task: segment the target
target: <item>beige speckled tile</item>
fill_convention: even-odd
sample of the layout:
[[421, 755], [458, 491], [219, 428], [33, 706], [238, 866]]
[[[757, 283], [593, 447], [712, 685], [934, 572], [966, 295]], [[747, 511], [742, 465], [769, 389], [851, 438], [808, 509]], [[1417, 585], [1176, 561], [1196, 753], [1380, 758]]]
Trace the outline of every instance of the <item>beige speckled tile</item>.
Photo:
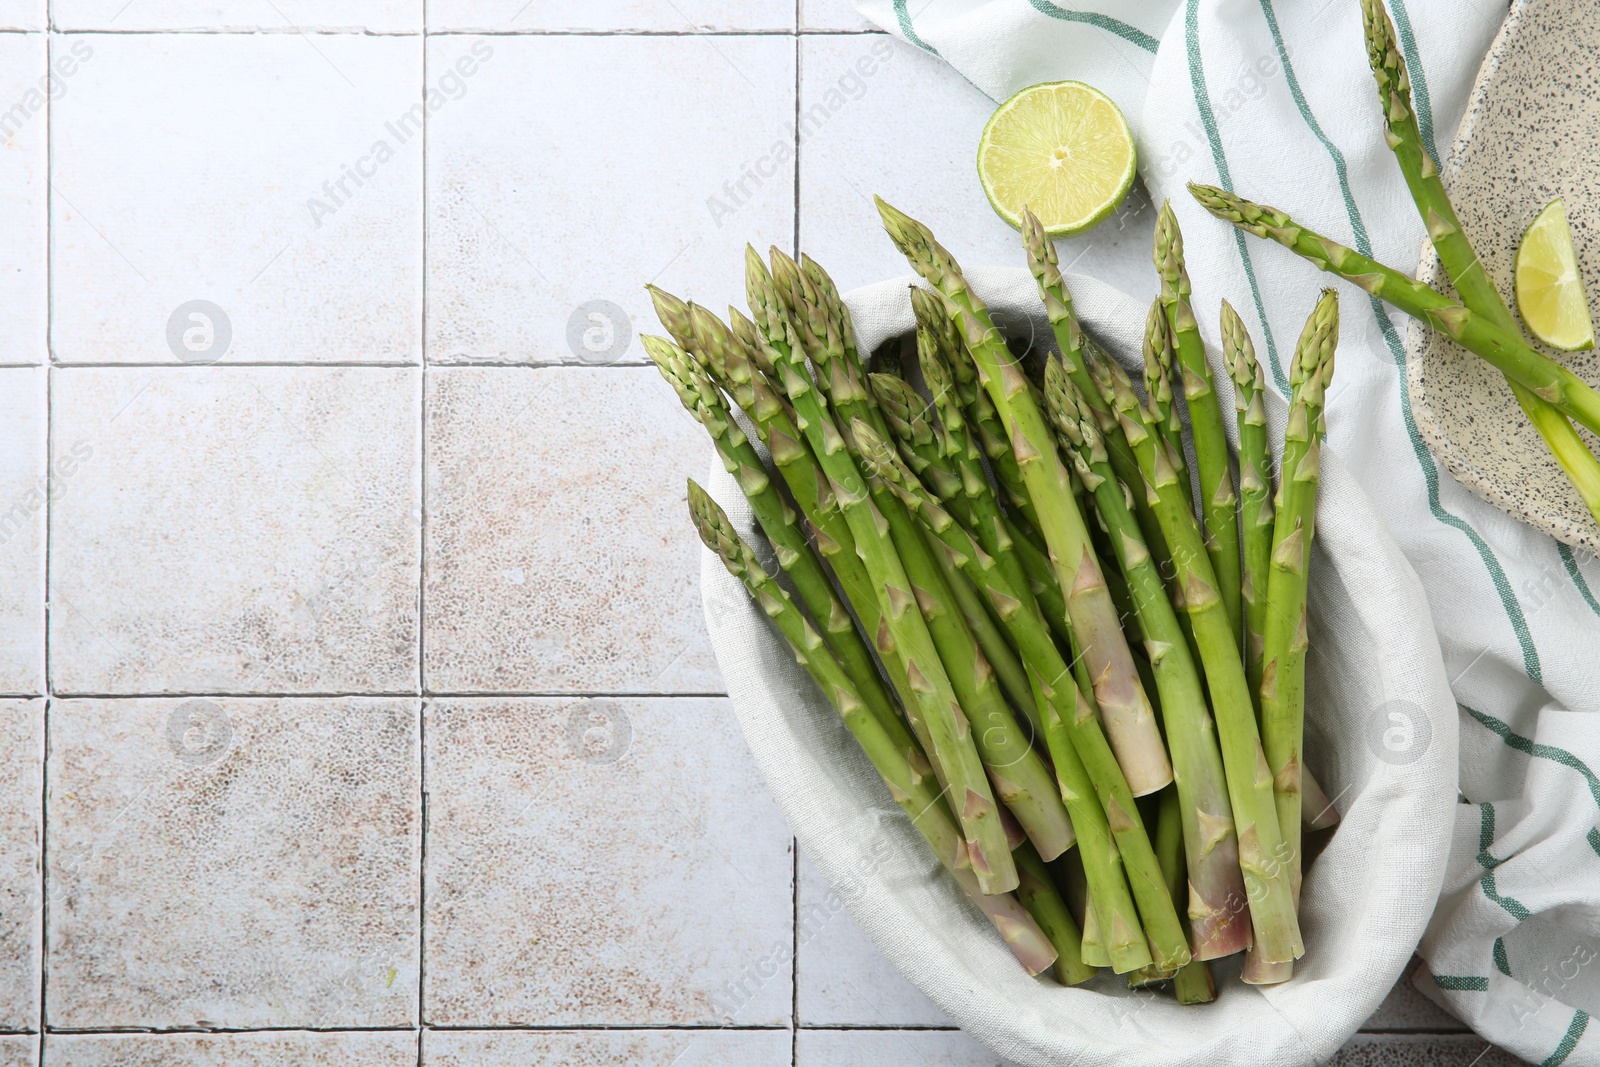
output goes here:
[[[72, 91], [78, 62], [69, 55], [57, 55], [61, 68], [52, 72], [44, 34], [0, 33], [0, 147], [0, 181], [7, 192], [7, 225], [0, 229], [0, 364], [38, 364], [46, 361], [47, 156], [49, 98]], [[0, 0], [0, 27], [36, 28], [43, 19], [43, 0]]]
[[1364, 1030], [1449, 1032], [1454, 1031], [1466, 1032], [1468, 1027], [1423, 995], [1412, 983], [1414, 975], [1426, 966], [1420, 959], [1414, 958], [1377, 1011], [1362, 1024]]
[[51, 372], [56, 464], [77, 460], [51, 515], [51, 656], [55, 691], [77, 693], [414, 691], [417, 683], [417, 566], [420, 520], [420, 368], [57, 368]]
[[[887, 35], [808, 35], [801, 40], [800, 243], [845, 289], [910, 274], [910, 268], [885, 235], [871, 198], [875, 193], [928, 224], [963, 265], [1025, 265], [1020, 235], [989, 209], [974, 166], [976, 144], [996, 103], [950, 72], [947, 63]], [[1135, 297], [1153, 298], [1158, 288], [1149, 256], [1155, 215], [1139, 182], [1120, 211], [1084, 237], [1056, 242], [1063, 269], [1092, 274]]]
[[414, 33], [421, 32], [423, 0], [163, 0], [159, 3], [118, 0], [53, 0], [55, 25], [63, 30], [185, 30], [272, 31]]
[[422, 1067], [787, 1067], [790, 1063], [791, 1035], [786, 1031], [679, 1031], [491, 1032], [451, 1032], [429, 1031], [425, 1034]]
[[[46, 480], [46, 451], [45, 370], [41, 368], [0, 368], [0, 693], [30, 694], [43, 692], [44, 585], [46, 500], [50, 490]], [[58, 493], [71, 487], [69, 481], [59, 480]]]
[[217, 1067], [226, 1063], [227, 1067], [410, 1067], [417, 1062], [417, 1037], [411, 1032], [358, 1032], [350, 1033], [264, 1033], [126, 1035], [49, 1035], [45, 1062], [53, 1067]]
[[68, 93], [52, 106], [52, 347], [56, 359], [68, 362], [347, 362], [420, 360], [422, 228], [421, 116], [422, 44], [421, 37], [278, 34], [88, 34], [59, 39], [89, 52]]
[[1524, 1062], [1504, 1050], [1490, 1045], [1475, 1034], [1415, 1035], [1357, 1034], [1329, 1063], [1329, 1067], [1515, 1067]]
[[787, 1024], [791, 1002], [791, 837], [745, 750], [728, 701], [720, 698], [474, 700], [431, 701], [425, 714], [428, 811], [424, 1017], [432, 1025], [580, 1025]]
[[795, 1067], [923, 1067], [934, 1063], [944, 1067], [1014, 1067], [1009, 1061], [1003, 1060], [960, 1031], [897, 1031], [871, 1030], [803, 1031], [798, 1036]]
[[894, 969], [844, 910], [842, 899], [834, 893], [802, 852], [799, 863], [798, 922], [798, 1007], [801, 1026], [955, 1026], [954, 1022]]
[[50, 712], [48, 785], [48, 1022], [56, 1029], [406, 1026], [416, 1021], [420, 841], [418, 707], [413, 699], [167, 699], [55, 701]]
[[0, 842], [0, 1029], [20, 1030], [38, 1026], [38, 1001], [42, 894], [40, 878], [42, 775], [44, 752], [43, 699], [0, 701]]
[[39, 1038], [35, 1035], [0, 1035], [0, 1067], [36, 1067]]
[[497, 33], [574, 30], [690, 32], [694, 31], [793, 30], [796, 4], [790, 0], [567, 0], [427, 0], [429, 31], [479, 31]]
[[476, 54], [482, 61], [467, 96], [430, 120], [428, 136], [428, 359], [579, 363], [644, 362], [638, 332], [660, 332], [643, 287], [648, 281], [717, 309], [743, 300], [743, 246], [792, 243], [794, 42], [786, 36], [439, 37], [429, 40], [429, 70], [441, 70]]
[[698, 585], [700, 547], [685, 510], [685, 476], [703, 477], [713, 454], [703, 429], [687, 415], [653, 368], [472, 368], [438, 368], [429, 372], [427, 463], [428, 512], [425, 589], [425, 666], [428, 689], [438, 692], [718, 692], [722, 686], [704, 629]]

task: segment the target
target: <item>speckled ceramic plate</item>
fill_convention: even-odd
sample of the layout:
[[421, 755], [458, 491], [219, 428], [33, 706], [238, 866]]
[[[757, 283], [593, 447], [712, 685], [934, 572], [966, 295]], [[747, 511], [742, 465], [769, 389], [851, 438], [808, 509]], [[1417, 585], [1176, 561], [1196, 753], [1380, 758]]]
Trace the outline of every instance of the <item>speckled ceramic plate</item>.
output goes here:
[[[1488, 272], [1513, 308], [1513, 261], [1523, 230], [1551, 198], [1564, 197], [1590, 302], [1600, 293], [1600, 174], [1595, 167], [1594, 140], [1600, 132], [1600, 23], [1592, 0], [1518, 0], [1486, 59], [1444, 174], [1454, 204]], [[1530, 424], [1522, 415], [1503, 377], [1490, 365], [1414, 322], [1408, 334], [1408, 373], [1418, 427], [1432, 452], [1458, 480], [1492, 503], [1569, 544], [1600, 553], [1600, 530]], [[1600, 351], [1565, 353], [1546, 348], [1545, 352], [1590, 382], [1600, 386]], [[1437, 287], [1445, 281], [1431, 248], [1426, 251], [1418, 275]]]

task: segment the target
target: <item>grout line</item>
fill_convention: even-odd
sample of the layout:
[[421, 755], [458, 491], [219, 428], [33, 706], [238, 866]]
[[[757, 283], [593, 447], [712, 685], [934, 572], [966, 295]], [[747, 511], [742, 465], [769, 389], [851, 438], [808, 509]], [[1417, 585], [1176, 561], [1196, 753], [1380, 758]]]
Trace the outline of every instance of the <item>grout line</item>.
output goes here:
[[[417, 658], [416, 684], [419, 694], [425, 694], [425, 639], [426, 605], [425, 601], [427, 512], [428, 293], [429, 236], [428, 197], [429, 136], [432, 111], [425, 108], [421, 132], [421, 175], [419, 196], [422, 228], [421, 243], [421, 296], [419, 348], [423, 363], [418, 386], [418, 451]], [[417, 1047], [417, 1067], [424, 1066], [423, 1032], [425, 1005], [429, 799], [427, 783], [427, 701], [425, 695], [418, 708], [419, 816], [418, 916], [416, 1018], [418, 1024]], [[421, 93], [425, 100], [428, 89], [428, 50], [425, 39], [421, 62]]]
[[228, 361], [210, 364], [188, 363], [168, 361], [158, 362], [126, 361], [61, 361], [53, 358], [49, 366], [53, 369], [165, 369], [203, 372], [231, 368], [311, 368], [414, 369], [423, 366], [419, 361]]
[[521, 37], [538, 38], [561, 37], [777, 37], [788, 36], [890, 36], [885, 31], [877, 29], [815, 29], [767, 28], [686, 30], [624, 29], [573, 29], [485, 30], [475, 29], [376, 31], [352, 28], [333, 29], [253, 27], [247, 28], [168, 28], [146, 29], [74, 28], [62, 29], [53, 27], [46, 30], [2, 29], [0, 35], [103, 36], [241, 36], [268, 37], [293, 36], [395, 38], [469, 37]]
[[[78, 692], [57, 692], [48, 697], [54, 700], [147, 700], [203, 698], [248, 700], [335, 699], [517, 699], [720, 699], [728, 697], [726, 692], [573, 691], [423, 691], [301, 692], [240, 692], [218, 691], [110, 693]], [[39, 699], [38, 694], [24, 699]]]
[[[44, 372], [46, 499], [44, 509], [43, 570], [43, 632], [41, 636], [41, 669], [45, 700], [41, 715], [40, 810], [38, 892], [38, 1027], [37, 1062], [44, 1063], [47, 1019], [49, 933], [49, 883], [48, 874], [50, 735], [51, 692], [53, 684], [50, 647], [52, 530], [54, 505], [52, 452], [54, 429], [53, 393], [53, 371], [47, 366]], [[46, 360], [53, 358], [54, 264], [53, 184], [50, 178], [54, 171], [54, 101], [47, 93], [45, 112], [45, 222], [46, 244], [45, 281], [46, 315]], [[54, 43], [47, 34], [45, 41], [46, 72], [53, 71]]]

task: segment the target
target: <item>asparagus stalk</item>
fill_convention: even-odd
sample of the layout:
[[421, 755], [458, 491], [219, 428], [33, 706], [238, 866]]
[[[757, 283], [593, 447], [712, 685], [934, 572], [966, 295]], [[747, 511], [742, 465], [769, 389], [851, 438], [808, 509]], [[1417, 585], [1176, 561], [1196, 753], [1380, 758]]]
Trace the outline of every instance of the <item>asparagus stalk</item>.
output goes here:
[[766, 327], [767, 349], [807, 442], [832, 487], [871, 581], [882, 622], [904, 662], [913, 699], [905, 708], [915, 730], [927, 738], [927, 746], [953, 794], [952, 806], [963, 829], [972, 866], [985, 893], [1006, 892], [1016, 887], [1017, 877], [991, 788], [977, 753], [970, 724], [957, 697], [928, 626], [917, 606], [916, 589], [906, 572], [900, 553], [907, 547], [892, 538], [887, 519], [852, 459], [845, 438], [829, 415], [807, 373], [804, 356], [793, 348], [793, 326], [776, 299], [770, 275], [752, 249], [747, 255], [747, 282], [758, 327]]
[[951, 373], [951, 378], [976, 439], [1009, 503], [1028, 525], [1030, 532], [1040, 529], [1038, 517], [1000, 416], [979, 384], [977, 371], [972, 363], [959, 327], [947, 312], [939, 297], [923, 288], [911, 287], [910, 296], [920, 331], [926, 330], [938, 341], [940, 354]]
[[1146, 393], [1154, 418], [1154, 425], [1164, 440], [1169, 454], [1172, 458], [1178, 486], [1193, 506], [1191, 478], [1186, 465], [1183, 425], [1175, 400], [1172, 382], [1177, 373], [1174, 368], [1175, 356], [1172, 330], [1161, 300], [1153, 301], [1147, 316], [1144, 347]]
[[1054, 885], [1044, 862], [1031, 844], [1024, 842], [1014, 853], [1020, 881], [1015, 895], [1048, 938], [1057, 953], [1053, 972], [1063, 985], [1078, 985], [1094, 977], [1098, 971], [1083, 961], [1081, 953], [1081, 935], [1061, 895]]
[[[1037, 217], [1025, 207], [1021, 231], [1030, 268], [1035, 277], [1064, 366], [1094, 412], [1114, 472], [1125, 485], [1136, 485], [1140, 479], [1137, 462], [1122, 435], [1115, 413], [1101, 400], [1088, 373], [1085, 352], [1093, 349], [1093, 342], [1082, 330], [1076, 317], [1071, 296], [1060, 271], [1055, 248]], [[1166, 545], [1154, 516], [1140, 499], [1136, 501], [1136, 510], [1147, 545], [1159, 564], [1169, 558]]]
[[[996, 794], [1020, 823], [1045, 858], [1055, 858], [1075, 842], [1075, 832], [1046, 767], [1017, 723], [1002, 694], [1001, 681], [1023, 707], [1032, 700], [1025, 672], [974, 590], [952, 562], [932, 550], [926, 534], [907, 513], [899, 500], [869, 480], [868, 487], [902, 562], [913, 593], [962, 710], [978, 725], [972, 736]], [[791, 324], [799, 320], [802, 345], [821, 378], [830, 382], [826, 392], [840, 423], [847, 428], [857, 419], [876, 429], [885, 422], [843, 342], [848, 316], [841, 304], [832, 308], [797, 263], [773, 249], [773, 287]], [[791, 348], [789, 359], [798, 362], [797, 373], [804, 374], [803, 356]], [[847, 431], [843, 438], [849, 447], [853, 438]]]
[[1095, 695], [1119, 761], [1136, 796], [1155, 791], [1171, 781], [1171, 768], [1162, 745], [1153, 709], [1144, 693], [1088, 533], [1073, 496], [1071, 478], [1062, 465], [1026, 378], [999, 334], [985, 305], [968, 286], [952, 256], [935, 241], [927, 228], [879, 199], [877, 204], [889, 234], [914, 267], [944, 297], [946, 310], [959, 326], [982, 385], [1004, 425], [1067, 602], [1068, 616], [1095, 684]]
[[1263, 742], [1269, 767], [1274, 772], [1277, 809], [1285, 846], [1284, 856], [1297, 892], [1300, 878], [1301, 778], [1305, 685], [1307, 575], [1313, 538], [1320, 469], [1320, 441], [1324, 427], [1324, 397], [1333, 373], [1338, 335], [1338, 300], [1330, 289], [1319, 300], [1297, 346], [1291, 377], [1293, 391], [1278, 491], [1269, 583], [1261, 694]]
[[[1174, 900], [1178, 900], [1184, 889], [1186, 822], [1178, 790], [1167, 789], [1161, 795], [1157, 824], [1156, 850]], [[1203, 958], [1198, 957], [1176, 971], [1173, 978], [1175, 996], [1181, 1004], [1209, 1003], [1215, 999], [1215, 987], [1210, 970]]]
[[1052, 357], [1046, 366], [1045, 393], [1052, 422], [1074, 458], [1077, 475], [1093, 496], [1128, 580], [1148, 649], [1175, 774], [1176, 796], [1181, 798], [1183, 839], [1187, 846], [1187, 897], [1174, 900], [1187, 906], [1193, 954], [1200, 961], [1242, 952], [1249, 939], [1249, 927], [1232, 903], [1244, 895], [1238, 848], [1221, 755], [1202, 683], [1161, 578], [1143, 541], [1131, 508], [1131, 492], [1116, 480], [1092, 414], [1059, 360]]
[[1590, 431], [1600, 434], [1600, 393], [1569, 370], [1540, 353], [1519, 336], [1395, 270], [1304, 227], [1277, 209], [1253, 203], [1219, 188], [1190, 183], [1190, 191], [1203, 206], [1214, 215], [1255, 236], [1275, 240], [1327, 272], [1337, 275], [1445, 334]]
[[1340, 820], [1334, 801], [1328, 797], [1308, 766], [1302, 765], [1301, 770], [1302, 800], [1302, 825], [1304, 830], [1313, 831], [1326, 829], [1336, 824]]
[[1272, 474], [1264, 398], [1265, 379], [1246, 326], [1226, 299], [1221, 302], [1220, 323], [1224, 360], [1234, 381], [1236, 414], [1239, 439], [1239, 524], [1241, 532], [1245, 667], [1252, 691], [1259, 694], [1267, 604], [1267, 579], [1272, 547], [1274, 508], [1272, 500]]
[[[1451, 204], [1433, 160], [1425, 150], [1413, 108], [1407, 67], [1382, 0], [1362, 0], [1368, 55], [1386, 122], [1386, 140], [1392, 149], [1436, 251], [1463, 304], [1509, 334], [1521, 335], [1508, 308], [1476, 255]], [[1508, 378], [1513, 394], [1593, 516], [1600, 521], [1600, 460], [1596, 459], [1562, 412], [1516, 381]]]
[[789, 643], [799, 663], [810, 673], [887, 785], [893, 797], [967, 895], [976, 902], [1029, 973], [1037, 974], [1056, 962], [1058, 954], [1050, 939], [1013, 895], [988, 895], [982, 892], [965, 859], [965, 843], [942, 797], [934, 790], [931, 776], [908, 759], [902, 746], [887, 735], [883, 724], [867, 713], [847, 674], [781, 587], [761, 567], [748, 547], [740, 540], [720, 508], [692, 479], [689, 483], [690, 513], [703, 541], [740, 580]]
[[951, 505], [953, 510], [963, 522], [971, 523], [971, 513], [966, 501], [966, 493], [959, 476], [949, 465], [936, 436], [932, 418], [932, 405], [924, 399], [900, 376], [884, 373], [868, 374], [869, 388], [903, 457], [922, 480]]
[[[1274, 775], [1274, 796], [1283, 843], [1280, 862], [1288, 874], [1297, 901], [1301, 877], [1302, 763], [1305, 658], [1307, 650], [1306, 589], [1318, 481], [1323, 398], [1333, 370], [1338, 328], [1337, 295], [1327, 289], [1304, 327], [1291, 368], [1291, 403], [1281, 467], [1269, 574], [1260, 699], [1262, 741], [1268, 765]], [[1279, 984], [1292, 978], [1293, 962], [1260, 960], [1254, 952], [1248, 955], [1241, 975], [1248, 984]]]
[[1151, 415], [1128, 386], [1105, 374], [1101, 387], [1112, 389], [1127, 438], [1139, 460], [1148, 492], [1168, 540], [1209, 689], [1237, 833], [1240, 858], [1256, 948], [1266, 963], [1292, 960], [1303, 953], [1290, 878], [1281, 861], [1283, 847], [1273, 795], [1273, 782], [1260, 741], [1253, 702], [1234, 633], [1226, 617], [1200, 529], [1179, 492], [1167, 448], [1150, 426]]
[[1155, 238], [1155, 261], [1162, 280], [1161, 297], [1181, 373], [1196, 455], [1200, 509], [1203, 517], [1207, 548], [1228, 620], [1236, 636], [1241, 633], [1241, 590], [1239, 533], [1236, 524], [1236, 500], [1228, 443], [1204, 345], [1189, 301], [1191, 286], [1185, 265], [1182, 238], [1175, 214], [1167, 201], [1158, 216]]
[[[1023, 533], [1006, 518], [985, 475], [981, 449], [970, 431], [950, 368], [934, 335], [918, 326], [919, 360], [923, 376], [939, 415], [942, 447], [954, 465], [964, 499], [947, 499], [931, 481], [924, 480], [1002, 568], [1014, 585], [1031, 590], [1061, 643], [1070, 643], [1070, 630], [1066, 623], [1065, 601], [1047, 555], [1034, 542], [1030, 534]], [[960, 503], [964, 503], [966, 516], [962, 515]]]
[[[1100, 804], [1076, 781], [1063, 780], [1062, 791], [1082, 843], [1090, 833], [1081, 818], [1091, 818], [1093, 827], [1107, 826], [1122, 856], [1133, 895], [1156, 962], [1175, 968], [1190, 957], [1185, 936], [1130, 790], [1089, 703], [1071, 680], [1071, 671], [1050, 638], [1036, 602], [1025, 588], [1013, 587], [999, 566], [917, 481], [892, 448], [859, 420], [853, 427], [865, 464], [917, 514], [950, 555], [986, 595], [1006, 624], [1039, 686], [1048, 745], [1052, 724], [1059, 721], [1069, 732], [1068, 752], [1049, 746], [1061, 777], [1064, 764], [1080, 763]], [[1098, 896], [1102, 888], [1094, 885], [1090, 851], [1084, 850], [1085, 866]], [[1114, 916], [1107, 928], [1114, 942], [1122, 933]]]
[[780, 567], [791, 579], [802, 603], [868, 708], [882, 720], [898, 720], [898, 714], [878, 675], [870, 653], [855, 627], [855, 622], [835, 595], [826, 571], [798, 528], [796, 515], [774, 485], [756, 451], [729, 413], [723, 396], [683, 349], [662, 338], [647, 335], [640, 338], [647, 352], [685, 406], [708, 431], [725, 469], [736, 479], [751, 505], [754, 515], [772, 546]]
[[[1100, 934], [1100, 923], [1092, 891], [1085, 889], [1085, 906], [1081, 940], [1080, 957], [1086, 964], [1097, 968], [1113, 966], [1111, 955]], [[1127, 973], [1137, 973], [1138, 968]]]

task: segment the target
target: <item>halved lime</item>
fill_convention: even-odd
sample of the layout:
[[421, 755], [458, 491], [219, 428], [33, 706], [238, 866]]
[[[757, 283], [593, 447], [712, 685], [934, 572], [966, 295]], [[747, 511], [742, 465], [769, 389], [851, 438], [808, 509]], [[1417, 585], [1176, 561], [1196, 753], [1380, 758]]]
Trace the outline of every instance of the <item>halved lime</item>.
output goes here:
[[977, 165], [981, 183], [997, 214], [1019, 229], [1024, 207], [1031, 209], [1052, 237], [1069, 237], [1088, 230], [1116, 210], [1131, 187], [1137, 166], [1133, 136], [1121, 111], [1103, 92], [1078, 81], [1035, 84], [1019, 91], [1000, 106], [987, 123], [979, 143]]
[[1563, 200], [1558, 197], [1546, 206], [1524, 233], [1515, 261], [1515, 291], [1519, 310], [1528, 329], [1541, 341], [1554, 347], [1570, 351], [1594, 348], [1594, 331]]

